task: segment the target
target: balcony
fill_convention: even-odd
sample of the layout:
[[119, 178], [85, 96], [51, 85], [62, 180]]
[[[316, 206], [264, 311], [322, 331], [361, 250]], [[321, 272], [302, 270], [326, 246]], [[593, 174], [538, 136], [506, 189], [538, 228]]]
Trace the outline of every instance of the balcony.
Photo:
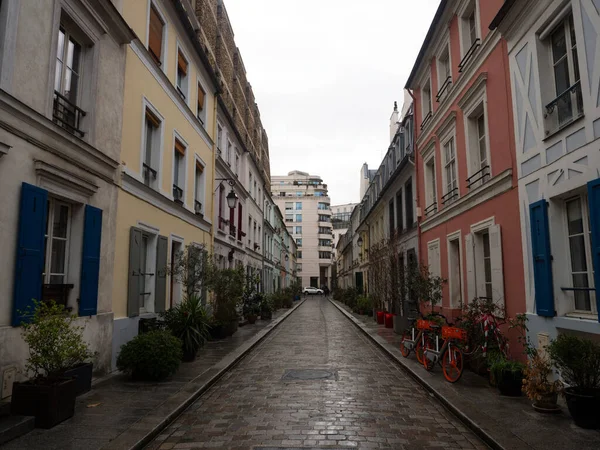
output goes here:
[[53, 111], [53, 121], [60, 126], [69, 132], [83, 139], [84, 133], [81, 129], [81, 119], [87, 114], [83, 110], [72, 103], [65, 97], [56, 91], [54, 92]]
[[485, 165], [478, 171], [474, 173], [474, 174], [467, 178], [467, 188], [469, 189], [477, 187], [483, 184], [490, 179], [490, 169], [489, 165]]
[[455, 187], [444, 195], [441, 199], [442, 199], [442, 204], [445, 206], [450, 204], [454, 201], [459, 197], [459, 194], [458, 187]]
[[175, 202], [181, 205], [183, 205], [183, 190], [179, 187], [177, 185], [173, 184], [173, 197]]
[[452, 77], [448, 76], [445, 80], [436, 96], [436, 102], [438, 102], [439, 103], [441, 99], [445, 92], [448, 92], [451, 84], [452, 84]]
[[229, 227], [229, 233], [234, 239], [236, 236], [237, 230], [235, 226], [232, 223]]
[[431, 120], [433, 116], [432, 112], [430, 110], [425, 117], [424, 117], [420, 127], [421, 130], [423, 130]]
[[558, 131], [567, 126], [584, 115], [581, 86], [581, 82], [577, 81], [553, 100], [545, 106], [544, 123], [546, 137]]
[[437, 202], [433, 202], [433, 203], [426, 207], [424, 211], [425, 215], [425, 217], [429, 217], [431, 215], [435, 214], [437, 211]]
[[143, 166], [143, 174], [144, 184], [147, 186], [152, 186], [153, 182], [156, 180], [157, 176], [157, 171], [153, 169], [148, 165], [144, 163]]
[[478, 38], [476, 38], [473, 43], [469, 49], [465, 54], [465, 55], [458, 65], [459, 71], [459, 73], [462, 73], [464, 69], [475, 54], [477, 50], [481, 45], [481, 40]]

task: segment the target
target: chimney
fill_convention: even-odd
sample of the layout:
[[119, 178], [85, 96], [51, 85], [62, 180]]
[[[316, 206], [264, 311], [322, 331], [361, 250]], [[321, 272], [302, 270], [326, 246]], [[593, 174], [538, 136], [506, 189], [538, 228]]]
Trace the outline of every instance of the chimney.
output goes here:
[[399, 116], [398, 108], [397, 103], [398, 102], [394, 101], [394, 109], [392, 114], [390, 118], [390, 142], [392, 142], [398, 128]]

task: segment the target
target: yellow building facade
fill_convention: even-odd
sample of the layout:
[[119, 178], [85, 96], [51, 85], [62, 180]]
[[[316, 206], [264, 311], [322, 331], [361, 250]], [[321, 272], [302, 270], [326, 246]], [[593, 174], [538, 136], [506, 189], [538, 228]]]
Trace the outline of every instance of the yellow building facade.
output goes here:
[[124, 2], [123, 16], [138, 38], [127, 48], [121, 160], [122, 168], [118, 198], [113, 293], [114, 328], [113, 335], [113, 368], [121, 346], [138, 334], [140, 318], [151, 317], [181, 300], [181, 286], [167, 274], [167, 268], [175, 254], [189, 244], [196, 244], [212, 250], [212, 225], [214, 193], [216, 114], [216, 78], [194, 32], [200, 26], [187, 0], [137, 0]]

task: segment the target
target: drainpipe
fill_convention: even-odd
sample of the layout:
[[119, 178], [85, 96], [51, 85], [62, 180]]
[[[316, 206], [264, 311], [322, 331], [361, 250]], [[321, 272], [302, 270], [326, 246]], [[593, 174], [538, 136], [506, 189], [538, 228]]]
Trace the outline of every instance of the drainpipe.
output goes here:
[[[419, 194], [419, 186], [418, 179], [419, 181], [417, 158], [418, 158], [417, 139], [416, 104], [416, 100], [413, 94], [410, 89], [406, 89], [412, 99], [413, 103], [413, 150], [415, 165], [415, 183], [416, 187], [415, 192], [415, 196], [417, 207], [420, 207]], [[418, 245], [419, 253], [418, 260], [420, 260], [422, 255], [421, 248], [421, 230], [419, 224], [421, 218], [417, 215], [417, 231]]]

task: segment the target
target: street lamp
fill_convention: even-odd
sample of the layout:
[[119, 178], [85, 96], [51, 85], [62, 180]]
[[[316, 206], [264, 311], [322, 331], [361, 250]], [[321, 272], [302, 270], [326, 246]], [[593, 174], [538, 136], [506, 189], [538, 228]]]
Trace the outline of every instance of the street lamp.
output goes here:
[[230, 209], [234, 209], [236, 206], [236, 205], [238, 198], [237, 194], [234, 192], [233, 187], [232, 189], [228, 195], [226, 197], [228, 206]]
[[357, 241], [358, 246], [361, 247], [362, 247], [363, 243], [362, 235], [361, 237], [360, 235]]

